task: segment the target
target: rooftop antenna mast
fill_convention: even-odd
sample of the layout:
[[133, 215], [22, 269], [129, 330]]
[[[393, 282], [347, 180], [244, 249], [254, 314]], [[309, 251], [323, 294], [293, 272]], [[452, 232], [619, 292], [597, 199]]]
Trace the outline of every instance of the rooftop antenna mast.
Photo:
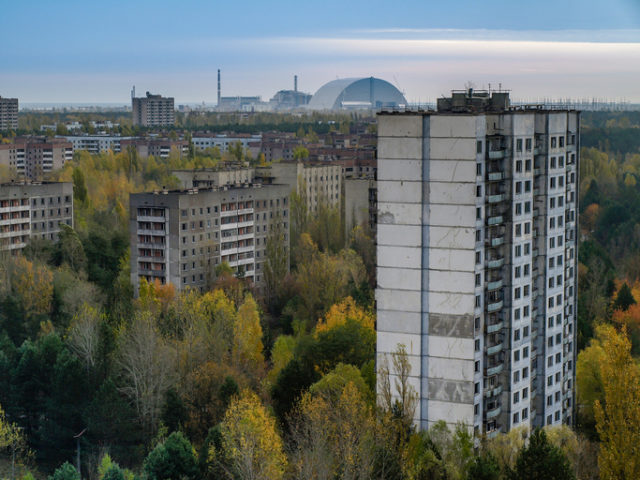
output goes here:
[[221, 98], [221, 71], [219, 68], [217, 71], [217, 104], [218, 108], [220, 106]]

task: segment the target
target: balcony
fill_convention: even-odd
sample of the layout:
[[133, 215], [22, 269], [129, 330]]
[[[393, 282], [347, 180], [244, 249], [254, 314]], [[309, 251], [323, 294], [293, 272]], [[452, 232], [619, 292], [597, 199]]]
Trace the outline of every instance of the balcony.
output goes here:
[[492, 290], [496, 290], [502, 287], [503, 285], [503, 280], [501, 279], [487, 283], [487, 290], [492, 291]]
[[499, 431], [501, 430], [497, 428], [493, 430], [487, 432], [487, 438], [492, 439], [496, 437], [502, 432]]
[[485, 391], [485, 397], [489, 398], [490, 397], [494, 397], [500, 395], [502, 392], [502, 386], [500, 385], [492, 389], [489, 389]]
[[503, 150], [490, 150], [488, 153], [489, 159], [493, 160], [502, 159], [504, 158], [506, 154], [506, 150], [502, 149]]
[[488, 180], [491, 181], [500, 181], [504, 179], [505, 177], [504, 172], [492, 172], [488, 174]]
[[487, 333], [489, 334], [498, 332], [503, 328], [504, 324], [504, 322], [500, 322], [490, 325], [487, 326]]
[[501, 310], [503, 306], [503, 301], [501, 300], [496, 302], [490, 303], [487, 306], [487, 310], [490, 314], [491, 313]]
[[499, 258], [497, 259], [493, 259], [488, 261], [487, 264], [488, 268], [493, 269], [501, 268], [504, 264], [504, 258]]
[[503, 349], [503, 344], [501, 343], [498, 344], [487, 348], [487, 355], [494, 355], [501, 352]]
[[501, 202], [506, 198], [505, 194], [499, 194], [495, 195], [490, 195], [487, 197], [488, 203], [492, 204]]
[[221, 230], [227, 230], [253, 226], [254, 224], [253, 220], [249, 221], [245, 221], [236, 223], [231, 223], [221, 224], [220, 227]]
[[503, 364], [499, 364], [492, 367], [488, 367], [486, 370], [486, 376], [491, 376], [496, 375], [502, 372], [504, 366]]
[[495, 216], [492, 216], [487, 219], [487, 224], [490, 226], [499, 225], [503, 223], [503, 216], [499, 215]]
[[239, 215], [252, 214], [253, 216], [254, 210], [253, 208], [245, 208], [247, 209], [233, 210], [235, 209], [223, 211], [220, 212], [220, 217], [229, 217]]
[[492, 247], [496, 247], [500, 246], [504, 244], [504, 236], [498, 236], [490, 239], [489, 242]]
[[487, 411], [486, 416], [487, 419], [491, 419], [497, 417], [501, 412], [501, 406], [497, 406], [496, 408]]

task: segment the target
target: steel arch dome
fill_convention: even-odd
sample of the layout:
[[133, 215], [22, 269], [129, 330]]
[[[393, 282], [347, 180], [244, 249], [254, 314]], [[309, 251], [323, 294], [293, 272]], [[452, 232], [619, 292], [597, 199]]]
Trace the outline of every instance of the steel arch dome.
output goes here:
[[308, 109], [319, 110], [362, 109], [373, 109], [385, 107], [395, 107], [407, 104], [405, 97], [397, 88], [387, 81], [373, 77], [351, 78], [339, 79], [326, 83], [312, 97], [308, 105]]

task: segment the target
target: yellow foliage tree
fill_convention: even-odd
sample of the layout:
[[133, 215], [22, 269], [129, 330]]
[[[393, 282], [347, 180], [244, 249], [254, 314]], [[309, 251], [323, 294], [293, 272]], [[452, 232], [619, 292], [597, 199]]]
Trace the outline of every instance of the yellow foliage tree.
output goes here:
[[31, 317], [48, 314], [51, 310], [53, 295], [53, 274], [46, 266], [35, 264], [22, 256], [17, 256], [13, 261], [10, 274], [12, 289], [15, 295], [19, 298], [27, 317]]
[[271, 351], [271, 369], [268, 374], [268, 380], [271, 384], [275, 383], [277, 377], [280, 372], [289, 362], [293, 358], [296, 341], [294, 337], [289, 335], [280, 335], [275, 341]]
[[601, 375], [600, 366], [604, 359], [605, 353], [602, 346], [601, 337], [603, 331], [601, 327], [596, 328], [596, 337], [592, 339], [588, 347], [583, 350], [578, 354], [576, 368], [577, 397], [580, 422], [585, 428], [595, 430], [595, 422], [594, 407], [596, 400], [604, 401], [603, 383]]
[[[245, 390], [230, 403], [221, 426], [222, 442], [224, 453], [234, 477], [243, 480], [278, 480], [283, 478], [287, 463], [282, 440], [277, 431], [275, 419], [270, 415], [255, 393]], [[213, 448], [209, 453], [211, 458], [217, 454]]]
[[340, 302], [332, 306], [327, 313], [324, 318], [319, 321], [316, 327], [316, 334], [329, 330], [337, 326], [344, 325], [348, 319], [354, 320], [363, 326], [373, 330], [375, 321], [373, 315], [360, 307], [356, 304], [352, 297], [349, 296]]
[[258, 307], [252, 296], [248, 293], [243, 303], [238, 310], [236, 321], [234, 327], [234, 336], [233, 359], [236, 365], [250, 376], [254, 378], [259, 378], [264, 371], [264, 360], [262, 338], [263, 333], [258, 312]]
[[601, 478], [605, 480], [622, 479], [640, 479], [640, 457], [637, 451], [640, 440], [640, 370], [631, 355], [631, 344], [624, 329], [619, 333], [611, 326], [602, 326], [602, 332], [604, 356], [600, 368], [604, 391], [604, 404], [596, 399], [594, 408], [595, 412], [596, 426], [601, 441], [598, 459]]

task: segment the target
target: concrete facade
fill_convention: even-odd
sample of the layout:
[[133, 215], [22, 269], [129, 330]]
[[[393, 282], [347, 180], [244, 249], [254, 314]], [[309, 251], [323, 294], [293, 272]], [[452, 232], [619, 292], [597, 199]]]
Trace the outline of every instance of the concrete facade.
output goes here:
[[62, 168], [67, 161], [71, 161], [73, 157], [73, 145], [63, 139], [43, 137], [17, 137], [11, 144], [0, 144], [0, 165], [4, 165], [15, 171], [19, 176], [33, 180], [41, 180], [44, 174]]
[[375, 232], [377, 221], [377, 182], [373, 177], [367, 178], [362, 177], [358, 178], [344, 178], [344, 194], [345, 216], [345, 224], [347, 233], [356, 226], [364, 224], [368, 224], [371, 231]]
[[16, 130], [18, 127], [18, 98], [4, 98], [0, 96], [0, 131], [11, 130], [11, 129]]
[[420, 398], [414, 421], [423, 429], [442, 419], [452, 424], [463, 422], [479, 434], [493, 435], [519, 425], [539, 426], [574, 422], [575, 336], [577, 285], [577, 180], [579, 120], [578, 112], [508, 107], [508, 96], [466, 92], [461, 99], [455, 95], [436, 112], [379, 114], [377, 269], [378, 365], [402, 343], [406, 346], [412, 368], [411, 383]]
[[15, 254], [23, 249], [27, 244], [30, 238], [36, 237], [54, 241], [58, 238], [61, 222], [73, 227], [73, 183], [43, 182], [45, 183], [13, 183], [0, 185], [0, 252], [8, 252]]
[[146, 97], [132, 97], [132, 121], [134, 126], [150, 127], [161, 126], [173, 126], [175, 122], [174, 98], [170, 97], [163, 97], [160, 95], [153, 95], [146, 91]]
[[304, 196], [309, 212], [317, 212], [319, 207], [324, 203], [332, 207], [339, 207], [341, 203], [342, 181], [342, 166], [329, 163], [325, 164], [315, 164], [299, 162], [278, 162], [266, 167], [256, 167], [256, 177], [262, 179], [263, 183], [274, 183], [288, 185], [289, 192], [294, 191]]
[[203, 291], [209, 288], [215, 278], [215, 267], [225, 261], [236, 271], [237, 275], [248, 279], [260, 290], [264, 285], [264, 266], [268, 234], [276, 223], [280, 221], [284, 229], [287, 251], [289, 242], [289, 189], [284, 185], [263, 186], [258, 184], [239, 187], [215, 187], [204, 189], [193, 188], [185, 190], [134, 194], [130, 196], [131, 279], [137, 293], [141, 276], [150, 281], [158, 280], [162, 284], [171, 283], [179, 290], [188, 287]]

